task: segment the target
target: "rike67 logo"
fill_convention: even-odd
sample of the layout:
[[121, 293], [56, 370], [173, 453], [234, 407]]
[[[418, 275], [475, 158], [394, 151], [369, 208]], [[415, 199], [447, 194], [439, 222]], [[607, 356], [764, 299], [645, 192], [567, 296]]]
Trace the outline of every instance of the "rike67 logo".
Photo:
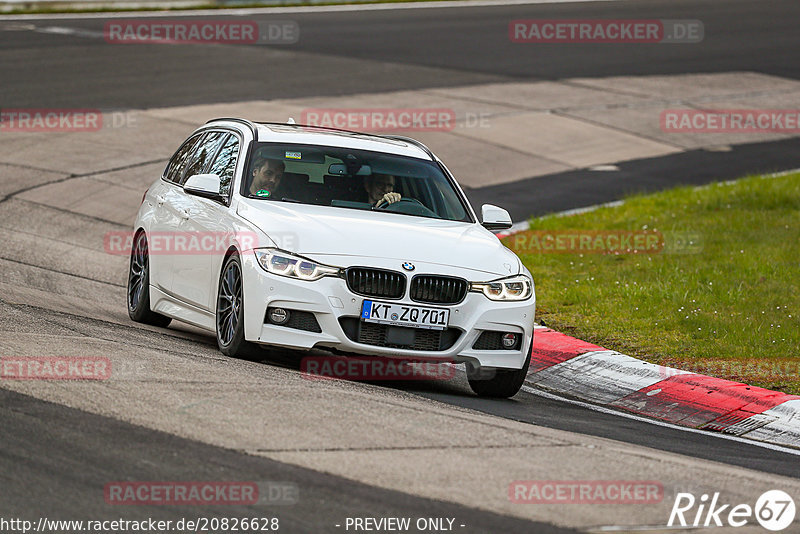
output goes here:
[[771, 531], [780, 531], [789, 527], [795, 518], [796, 508], [793, 498], [785, 492], [780, 490], [770, 490], [762, 494], [756, 501], [755, 506], [744, 504], [732, 505], [723, 503], [719, 500], [720, 495], [717, 491], [709, 498], [709, 494], [703, 494], [698, 500], [692, 493], [677, 493], [667, 526], [697, 527], [722, 526], [740, 527], [757, 522], [764, 528]]

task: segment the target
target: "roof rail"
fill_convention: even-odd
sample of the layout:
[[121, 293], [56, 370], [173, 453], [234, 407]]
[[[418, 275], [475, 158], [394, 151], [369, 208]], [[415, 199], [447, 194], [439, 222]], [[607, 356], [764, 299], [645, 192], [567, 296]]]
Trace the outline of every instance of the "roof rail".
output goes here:
[[218, 117], [220, 118], [215, 118], [208, 121], [205, 123], [207, 124], [218, 121], [226, 121], [237, 122], [246, 125], [251, 131], [254, 137], [257, 138], [257, 131], [255, 126], [253, 122], [245, 119], [228, 117]]
[[216, 121], [221, 121], [223, 120], [237, 122], [247, 125], [253, 133], [254, 137], [257, 137], [256, 124], [263, 125], [291, 126], [298, 128], [313, 128], [323, 130], [373, 137], [405, 142], [413, 145], [423, 150], [434, 162], [436, 158], [430, 149], [421, 142], [409, 137], [396, 135], [388, 135], [372, 134], [350, 130], [317, 125], [299, 124], [295, 124], [271, 121], [251, 121], [239, 118], [222, 117], [209, 120], [206, 124]]
[[255, 124], [267, 125], [290, 126], [300, 128], [314, 128], [323, 130], [334, 131], [353, 134], [381, 137], [373, 134], [338, 128], [316, 125], [303, 124], [283, 122], [265, 121], [254, 121]]
[[394, 135], [382, 135], [378, 137], [383, 137], [389, 139], [406, 142], [415, 145], [429, 155], [434, 162], [436, 158], [430, 149], [425, 145], [419, 141], [415, 139], [406, 136]]
[[404, 142], [412, 144], [423, 150], [427, 154], [434, 160], [436, 159], [430, 149], [422, 143], [412, 138], [403, 136], [375, 134], [370, 133], [318, 125], [298, 124], [285, 123], [269, 121], [254, 121], [255, 124], [289, 126], [300, 128], [314, 128], [322, 130], [346, 133], [357, 135], [372, 137]]

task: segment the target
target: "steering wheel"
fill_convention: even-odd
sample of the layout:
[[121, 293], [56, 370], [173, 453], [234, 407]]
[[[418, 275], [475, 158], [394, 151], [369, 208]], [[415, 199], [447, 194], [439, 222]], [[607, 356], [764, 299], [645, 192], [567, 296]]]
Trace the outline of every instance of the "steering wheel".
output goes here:
[[438, 214], [432, 211], [421, 202], [414, 198], [401, 198], [401, 199], [391, 204], [385, 201], [380, 202], [374, 209], [381, 209], [388, 212], [402, 213], [402, 214], [423, 216], [437, 218], [441, 218]]
[[402, 198], [394, 203], [390, 203], [385, 200], [383, 200], [374, 207], [377, 209], [385, 209], [390, 206], [405, 202], [411, 202], [419, 205], [427, 210], [427, 208], [418, 200], [414, 198]]

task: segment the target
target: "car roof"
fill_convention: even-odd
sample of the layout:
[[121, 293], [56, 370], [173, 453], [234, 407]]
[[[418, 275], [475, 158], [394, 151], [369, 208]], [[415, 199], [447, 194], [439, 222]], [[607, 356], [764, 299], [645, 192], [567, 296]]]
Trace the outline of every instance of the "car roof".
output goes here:
[[229, 122], [235, 123], [240, 127], [245, 124], [253, 133], [255, 138], [260, 142], [275, 142], [291, 144], [308, 144], [365, 150], [418, 158], [428, 160], [434, 160], [433, 154], [422, 143], [407, 137], [388, 135], [380, 135], [309, 125], [287, 123], [257, 122], [236, 118], [218, 118], [208, 122], [205, 126]]

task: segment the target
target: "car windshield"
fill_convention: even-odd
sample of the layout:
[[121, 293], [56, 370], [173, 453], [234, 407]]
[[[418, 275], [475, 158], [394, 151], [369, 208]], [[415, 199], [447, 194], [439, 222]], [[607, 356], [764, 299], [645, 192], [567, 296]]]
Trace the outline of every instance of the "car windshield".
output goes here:
[[470, 217], [467, 208], [452, 184], [435, 162], [383, 153], [344, 148], [313, 145], [292, 145], [269, 143], [255, 143], [242, 186], [242, 194], [250, 198], [326, 206], [338, 208], [383, 211], [407, 215], [470, 222]]

